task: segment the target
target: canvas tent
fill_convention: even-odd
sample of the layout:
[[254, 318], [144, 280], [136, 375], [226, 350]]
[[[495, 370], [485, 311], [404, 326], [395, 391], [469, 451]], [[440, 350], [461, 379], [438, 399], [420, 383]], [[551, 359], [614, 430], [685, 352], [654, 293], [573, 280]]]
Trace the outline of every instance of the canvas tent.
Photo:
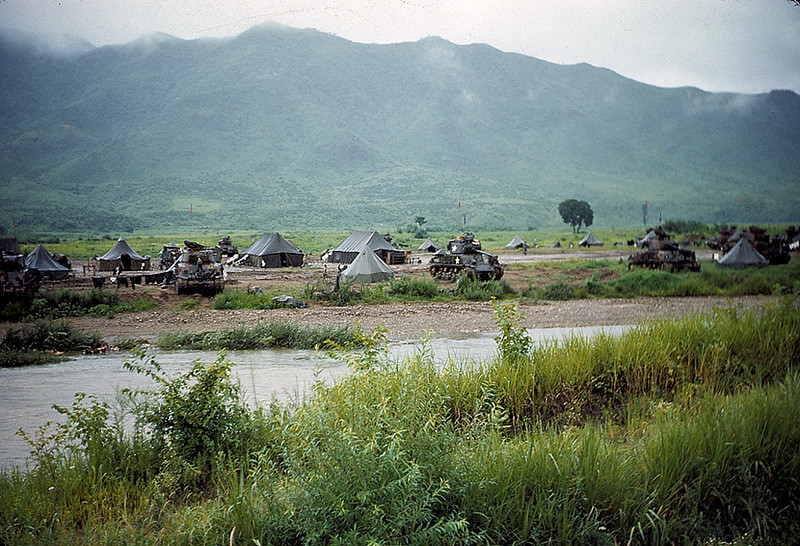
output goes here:
[[425, 242], [423, 242], [418, 249], [418, 251], [431, 252], [435, 252], [441, 249], [428, 237]]
[[769, 261], [757, 251], [750, 243], [746, 237], [741, 237], [734, 247], [716, 262], [719, 267], [731, 268], [760, 267], [768, 265]]
[[600, 241], [591, 231], [578, 243], [578, 246], [584, 246], [582, 247], [593, 246], [602, 246], [604, 242]]
[[112, 271], [119, 267], [123, 270], [131, 270], [135, 271], [140, 270], [149, 269], [150, 263], [150, 258], [141, 256], [129, 246], [122, 236], [116, 243], [106, 254], [97, 258], [98, 265], [100, 271]]
[[394, 279], [394, 271], [385, 263], [369, 247], [364, 247], [352, 262], [341, 274], [342, 280], [347, 280], [353, 282], [371, 283]]
[[303, 252], [296, 246], [292, 242], [285, 239], [278, 233], [264, 233], [260, 238], [239, 254], [247, 259], [243, 260], [250, 265], [267, 268], [290, 267], [298, 267], [302, 265], [303, 261]]
[[331, 250], [328, 259], [329, 262], [338, 263], [351, 263], [358, 255], [365, 246], [372, 250], [387, 264], [400, 264], [405, 263], [405, 253], [394, 246], [376, 231], [355, 231], [335, 248]]
[[530, 246], [517, 234], [510, 243], [506, 245], [506, 248], [510, 250], [522, 248], [525, 250]]
[[64, 279], [69, 275], [70, 269], [56, 262], [51, 252], [45, 248], [41, 243], [25, 258], [25, 265], [30, 269], [35, 269], [39, 271], [43, 278], [48, 279]]

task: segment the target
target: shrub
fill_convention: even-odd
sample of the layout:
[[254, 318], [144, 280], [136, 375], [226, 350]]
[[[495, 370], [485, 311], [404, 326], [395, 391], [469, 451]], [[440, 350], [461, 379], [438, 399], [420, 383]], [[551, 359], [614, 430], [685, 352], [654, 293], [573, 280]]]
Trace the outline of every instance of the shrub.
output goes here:
[[[284, 305], [272, 299], [275, 294], [264, 292], [260, 293], [252, 292], [245, 292], [238, 290], [225, 289], [224, 291], [216, 296], [213, 303], [213, 308], [218, 310], [227, 309], [278, 309]], [[194, 301], [199, 304], [199, 299]]]
[[353, 340], [352, 332], [346, 327], [303, 327], [289, 322], [274, 321], [267, 323], [262, 323], [250, 328], [242, 326], [233, 329], [210, 332], [175, 332], [162, 335], [156, 343], [160, 348], [168, 350], [219, 350], [223, 349], [238, 350], [260, 349], [273, 347], [303, 349], [313, 349], [323, 346], [329, 340], [345, 343]]
[[390, 282], [388, 293], [393, 296], [403, 296], [412, 299], [434, 299], [438, 294], [438, 287], [435, 281], [430, 278], [419, 278], [401, 277]]
[[39, 320], [33, 322], [10, 325], [3, 338], [2, 343], [4, 348], [21, 351], [48, 351], [71, 352], [97, 348], [104, 344], [98, 333], [85, 333], [74, 328], [65, 321]]
[[165, 464], [184, 467], [180, 475], [183, 480], [198, 481], [187, 485], [208, 486], [211, 477], [208, 473], [219, 456], [241, 460], [246, 457], [253, 427], [254, 416], [242, 398], [240, 385], [231, 378], [231, 363], [222, 353], [212, 365], [205, 365], [197, 361], [188, 372], [174, 376], [167, 375], [156, 362], [143, 351], [134, 351], [140, 362], [126, 361], [125, 368], [152, 377], [159, 387], [142, 418], [150, 427], [152, 447], [165, 458]]
[[489, 301], [492, 299], [502, 299], [515, 293], [508, 283], [502, 279], [498, 280], [494, 279], [486, 281], [482, 281], [465, 276], [459, 277], [455, 293], [467, 300], [472, 301]]

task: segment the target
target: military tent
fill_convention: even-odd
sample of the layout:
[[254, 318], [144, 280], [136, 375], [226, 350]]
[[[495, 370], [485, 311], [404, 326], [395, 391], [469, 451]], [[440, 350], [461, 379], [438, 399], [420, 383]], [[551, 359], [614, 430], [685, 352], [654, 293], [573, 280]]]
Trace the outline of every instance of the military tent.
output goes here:
[[26, 266], [30, 269], [35, 269], [39, 271], [43, 278], [48, 279], [64, 279], [69, 275], [70, 269], [56, 262], [51, 252], [45, 248], [42, 244], [38, 244], [35, 248], [25, 259]]
[[246, 249], [239, 254], [246, 258], [245, 262], [251, 265], [268, 268], [289, 267], [298, 267], [302, 265], [303, 261], [303, 252], [295, 245], [292, 242], [285, 239], [278, 233], [265, 233], [257, 240]]
[[589, 246], [602, 246], [604, 242], [600, 241], [591, 231], [578, 243], [578, 246], [588, 247]]
[[757, 251], [750, 243], [746, 237], [740, 237], [735, 246], [721, 258], [717, 262], [718, 267], [731, 268], [760, 267], [768, 265], [769, 261]]
[[517, 234], [510, 243], [506, 245], [506, 248], [510, 250], [522, 248], [525, 250], [530, 246]]
[[387, 264], [400, 264], [405, 263], [405, 253], [394, 246], [376, 231], [355, 231], [335, 248], [331, 250], [328, 259], [329, 262], [338, 263], [351, 263], [358, 255], [365, 246], [369, 248], [374, 252]]
[[116, 243], [106, 254], [97, 258], [98, 265], [100, 271], [113, 271], [119, 267], [123, 270], [131, 270], [135, 271], [140, 270], [149, 269], [150, 265], [150, 258], [141, 256], [129, 246], [122, 236]]
[[429, 237], [418, 249], [418, 251], [433, 252], [440, 250], [440, 249]]
[[353, 282], [372, 283], [394, 279], [394, 273], [392, 269], [377, 256], [377, 254], [367, 247], [363, 247], [361, 251], [352, 262], [341, 274], [341, 279]]

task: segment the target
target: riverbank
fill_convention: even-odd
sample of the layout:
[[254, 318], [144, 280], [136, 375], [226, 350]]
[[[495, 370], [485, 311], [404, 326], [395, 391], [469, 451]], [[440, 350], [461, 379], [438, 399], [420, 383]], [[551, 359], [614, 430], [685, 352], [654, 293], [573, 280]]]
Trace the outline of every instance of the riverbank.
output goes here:
[[[289, 308], [268, 310], [219, 310], [203, 307], [187, 310], [158, 310], [119, 314], [113, 317], [81, 317], [68, 319], [72, 325], [84, 331], [96, 332], [110, 344], [123, 339], [139, 339], [153, 342], [166, 332], [184, 331], [188, 332], [217, 331], [241, 326], [250, 327], [262, 321], [286, 321], [305, 326], [345, 326], [359, 323], [367, 332], [379, 325], [387, 326], [389, 340], [419, 339], [427, 332], [434, 337], [457, 338], [496, 330], [494, 310], [489, 302], [411, 302], [391, 304], [357, 305], [344, 307], [315, 305], [302, 309]], [[518, 306], [528, 328], [606, 326], [681, 317], [708, 311], [716, 307], [756, 308], [775, 301], [773, 296], [741, 296], [737, 297], [705, 297], [610, 299], [593, 299], [531, 303], [523, 302]]]

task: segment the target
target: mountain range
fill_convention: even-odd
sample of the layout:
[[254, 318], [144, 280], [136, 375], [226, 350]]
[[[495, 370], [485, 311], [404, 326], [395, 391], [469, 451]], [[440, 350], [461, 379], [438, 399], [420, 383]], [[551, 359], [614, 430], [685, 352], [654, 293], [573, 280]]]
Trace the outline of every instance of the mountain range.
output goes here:
[[71, 54], [55, 54], [15, 38], [0, 37], [0, 226], [31, 230], [85, 233], [192, 229], [237, 230], [397, 229], [424, 215], [429, 226], [445, 229], [555, 226], [562, 223], [556, 208], [564, 199], [586, 200], [593, 207], [596, 226], [642, 225], [645, 202], [652, 225], [658, 217], [713, 222], [800, 222], [800, 95], [780, 89], [764, 94], [711, 93], [695, 88], [658, 88], [588, 64], [560, 65], [482, 45], [456, 45], [436, 37], [389, 45], [355, 43], [329, 34], [268, 24], [227, 39], [185, 40], [158, 34], [127, 44], [95, 48], [84, 44]]

